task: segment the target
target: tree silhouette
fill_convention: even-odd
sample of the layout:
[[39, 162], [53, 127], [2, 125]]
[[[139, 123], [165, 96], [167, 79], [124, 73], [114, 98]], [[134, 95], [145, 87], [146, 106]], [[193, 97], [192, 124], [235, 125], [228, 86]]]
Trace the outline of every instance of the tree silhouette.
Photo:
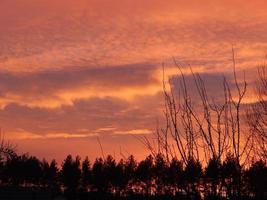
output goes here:
[[59, 192], [60, 193], [59, 173], [59, 169], [58, 169], [56, 161], [53, 159], [50, 163], [50, 164], [44, 159], [41, 163], [42, 172], [42, 176], [41, 183], [43, 187], [48, 188], [49, 188], [52, 194], [52, 197], [56, 196]]
[[168, 172], [168, 179], [169, 185], [170, 185], [172, 189], [174, 194], [176, 195], [177, 192], [181, 192], [185, 184], [184, 185], [183, 168], [183, 164], [182, 162], [177, 160], [177, 158], [173, 158], [171, 161]]
[[10, 143], [9, 141], [5, 140], [4, 136], [2, 134], [2, 130], [0, 130], [0, 161], [4, 160], [4, 161], [8, 158], [14, 157], [17, 156], [16, 151], [16, 150], [15, 146]]
[[82, 163], [82, 185], [85, 191], [89, 191], [89, 187], [92, 181], [92, 175], [90, 162], [88, 157], [86, 157], [84, 161]]
[[23, 160], [26, 163], [23, 163], [24, 174], [25, 178], [25, 183], [39, 185], [42, 175], [42, 169], [40, 161], [35, 157], [30, 156], [30, 157], [25, 156]]
[[230, 198], [235, 198], [240, 197], [241, 187], [241, 177], [242, 169], [237, 158], [236, 158], [232, 155], [228, 154], [222, 166], [222, 183], [225, 188], [226, 188], [227, 196]]
[[126, 191], [127, 189], [128, 193], [133, 193], [133, 187], [135, 183], [136, 178], [136, 174], [137, 164], [136, 160], [135, 160], [133, 155], [131, 155], [131, 157], [130, 155], [125, 163], [125, 170], [124, 172], [125, 182], [127, 182], [127, 186]]
[[92, 182], [92, 178], [91, 165], [88, 157], [86, 157], [84, 161], [82, 163], [82, 185], [83, 189], [87, 192], [89, 191], [91, 182]]
[[154, 173], [156, 188], [156, 193], [159, 195], [161, 195], [165, 193], [166, 186], [168, 182], [168, 165], [163, 155], [162, 154], [158, 154], [155, 158], [154, 169]]
[[150, 195], [152, 191], [151, 192], [152, 187], [153, 177], [153, 158], [150, 154], [150, 156], [146, 157], [146, 159], [140, 162], [136, 170], [136, 178], [139, 183], [141, 188], [142, 188], [143, 192], [144, 194], [145, 192], [146, 196]]
[[252, 192], [256, 198], [257, 199], [266, 199], [267, 195], [266, 187], [267, 185], [267, 168], [265, 164], [262, 160], [261, 160], [252, 164], [252, 165], [246, 173], [246, 175], [248, 179], [247, 183], [249, 186], [250, 191], [252, 191]]
[[205, 192], [207, 196], [215, 198], [219, 195], [218, 194], [221, 190], [221, 184], [220, 186], [221, 180], [221, 173], [222, 165], [219, 159], [212, 158], [214, 159], [210, 159], [208, 164], [205, 170]]
[[110, 155], [108, 155], [105, 160], [104, 163], [104, 173], [105, 181], [103, 182], [106, 182], [108, 192], [113, 193], [115, 192], [115, 190], [113, 186], [117, 183], [115, 183], [116, 181], [116, 163], [114, 158]]
[[267, 94], [267, 66], [265, 65], [258, 68], [258, 78], [256, 88], [256, 94], [254, 94], [257, 98], [257, 102], [251, 105], [247, 112], [247, 121], [250, 127], [250, 131], [252, 132], [254, 140], [255, 140], [255, 145], [253, 146], [255, 154], [256, 154], [261, 158], [265, 160], [266, 163], [267, 159], [267, 100], [266, 102]]
[[99, 192], [99, 193], [108, 191], [107, 190], [107, 185], [104, 172], [104, 162], [102, 158], [97, 158], [94, 163], [92, 169], [92, 177], [93, 189]]
[[194, 197], [192, 198], [200, 199], [200, 194], [199, 190], [200, 182], [203, 172], [202, 171], [202, 167], [201, 163], [197, 160], [191, 158], [190, 160], [189, 158], [187, 165], [185, 166], [184, 173], [183, 173], [186, 186], [186, 190], [189, 197], [190, 198]]
[[123, 160], [121, 159], [116, 166], [114, 172], [114, 177], [113, 184], [115, 192], [116, 195], [120, 197], [123, 193], [127, 187], [128, 181], [125, 175], [125, 164]]
[[215, 199], [249, 199], [251, 200], [266, 199], [267, 169], [266, 163], [261, 160], [255, 162], [245, 168], [241, 167], [235, 156], [228, 154], [222, 164], [219, 159], [213, 159], [209, 160], [203, 174], [201, 163], [197, 160], [193, 159], [189, 159], [187, 163], [178, 160], [174, 157], [169, 163], [162, 154], [156, 155], [154, 159], [151, 155], [138, 163], [132, 156], [125, 160], [121, 159], [117, 164], [113, 156], [107, 156], [105, 161], [101, 158], [96, 159], [91, 170], [89, 158], [87, 156], [80, 165], [80, 156], [73, 159], [71, 155], [68, 155], [62, 164], [62, 168], [59, 172], [55, 159], [48, 163], [45, 159], [41, 162], [38, 158], [25, 154], [8, 158], [6, 161], [2, 161], [2, 167], [0, 187], [0, 199], [1, 197], [1, 187], [24, 188], [34, 193], [36, 188], [49, 190], [53, 197], [61, 193], [60, 188], [64, 189], [63, 191], [67, 199], [129, 199], [133, 198], [142, 199], [201, 199], [206, 200]]
[[22, 175], [24, 170], [22, 158], [21, 156], [13, 156], [15, 157], [8, 158], [5, 164], [4, 175], [5, 182], [13, 186], [17, 186], [23, 183], [23, 179], [24, 179]]
[[80, 163], [80, 158], [78, 155], [74, 161], [71, 155], [68, 155], [66, 159], [63, 161], [62, 166], [61, 174], [62, 182], [65, 188], [66, 193], [71, 200], [72, 197], [73, 199], [76, 194], [77, 190], [80, 185], [81, 174]]

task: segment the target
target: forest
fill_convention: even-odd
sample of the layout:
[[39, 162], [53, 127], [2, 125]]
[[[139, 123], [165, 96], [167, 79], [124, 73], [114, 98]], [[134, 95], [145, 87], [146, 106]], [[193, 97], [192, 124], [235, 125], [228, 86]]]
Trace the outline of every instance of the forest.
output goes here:
[[45, 160], [40, 161], [35, 157], [27, 155], [15, 156], [9, 158], [5, 161], [1, 161], [0, 169], [1, 181], [0, 195], [1, 199], [13, 199], [11, 193], [15, 191], [19, 195], [19, 190], [23, 195], [23, 189], [31, 193], [24, 199], [56, 199], [57, 196], [64, 195], [68, 199], [266, 199], [267, 171], [266, 163], [261, 160], [254, 162], [248, 167], [242, 167], [233, 156], [229, 155], [222, 163], [217, 160], [210, 160], [207, 166], [203, 167], [201, 163], [192, 159], [186, 165], [181, 161], [174, 158], [168, 163], [162, 155], [158, 154], [155, 158], [151, 155], [138, 163], [132, 155], [127, 159], [116, 162], [113, 157], [109, 155], [105, 159], [97, 158], [92, 164], [87, 157], [83, 161], [78, 155], [75, 159], [70, 155], [64, 160], [61, 166], [58, 166], [55, 160], [48, 162]]

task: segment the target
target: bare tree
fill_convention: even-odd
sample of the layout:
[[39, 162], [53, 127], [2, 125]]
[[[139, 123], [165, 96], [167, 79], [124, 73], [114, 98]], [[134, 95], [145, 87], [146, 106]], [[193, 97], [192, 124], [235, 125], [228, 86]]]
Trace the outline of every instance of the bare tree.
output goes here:
[[5, 139], [4, 135], [1, 130], [0, 133], [0, 158], [1, 160], [5, 158], [7, 158], [14, 157], [16, 154], [16, 147], [11, 143]]
[[251, 105], [247, 112], [247, 121], [250, 127], [250, 131], [252, 132], [254, 141], [257, 145], [254, 145], [255, 150], [262, 159], [267, 160], [267, 73], [267, 69], [266, 65], [262, 65], [264, 66], [258, 68], [258, 79], [256, 89], [257, 102]]
[[168, 85], [165, 81], [164, 66], [163, 64], [163, 91], [165, 103], [164, 111], [165, 123], [162, 128], [157, 128], [155, 135], [156, 143], [144, 137], [143, 142], [153, 155], [161, 154], [166, 156], [168, 163], [171, 158], [178, 156], [186, 164], [192, 159], [196, 160], [203, 159], [208, 163], [209, 159], [220, 160], [224, 158], [230, 153], [236, 158], [238, 162], [246, 163], [252, 150], [252, 146], [253, 138], [251, 133], [247, 133], [242, 126], [245, 126], [242, 116], [244, 112], [243, 100], [247, 91], [247, 84], [244, 73], [243, 81], [239, 82], [236, 71], [236, 62], [234, 48], [232, 51], [233, 75], [233, 83], [228, 81], [224, 76], [222, 80], [222, 89], [220, 94], [220, 98], [213, 97], [208, 93], [205, 82], [199, 73], [195, 73], [190, 65], [188, 67], [191, 71], [190, 77], [193, 77], [193, 86], [197, 93], [192, 95], [192, 86], [188, 84], [188, 75], [185, 75], [183, 66], [174, 59], [172, 60], [177, 68], [177, 75], [168, 79]]

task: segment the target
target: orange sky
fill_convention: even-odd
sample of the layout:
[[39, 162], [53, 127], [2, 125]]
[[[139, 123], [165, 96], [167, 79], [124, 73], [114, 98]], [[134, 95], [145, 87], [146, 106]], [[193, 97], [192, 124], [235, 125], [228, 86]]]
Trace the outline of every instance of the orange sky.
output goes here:
[[145, 154], [140, 143], [133, 135], [150, 134], [156, 127], [156, 121], [161, 118], [162, 107], [161, 82], [161, 63], [166, 62], [168, 76], [176, 73], [171, 61], [173, 56], [185, 66], [190, 64], [196, 72], [200, 72], [211, 86], [210, 90], [216, 97], [220, 78], [223, 74], [231, 80], [231, 49], [234, 44], [237, 53], [238, 71], [246, 70], [248, 82], [253, 83], [257, 65], [264, 60], [267, 47], [267, 2], [258, 0], [250, 1], [201, 1], [191, 0], [187, 1], [177, 0], [61, 0], [0, 0], [0, 125], [6, 137], [19, 146], [18, 150], [42, 157], [62, 159], [69, 153], [87, 155], [93, 158], [101, 153], [96, 137], [101, 139], [105, 152], [120, 157], [120, 150], [126, 155], [133, 153], [140, 157]]

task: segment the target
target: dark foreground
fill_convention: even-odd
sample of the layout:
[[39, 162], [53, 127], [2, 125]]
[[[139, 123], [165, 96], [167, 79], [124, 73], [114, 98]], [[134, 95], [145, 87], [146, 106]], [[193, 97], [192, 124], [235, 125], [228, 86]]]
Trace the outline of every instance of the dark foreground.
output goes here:
[[52, 199], [73, 200], [158, 200], [170, 199], [181, 200], [191, 199], [192, 200], [214, 200], [219, 199], [236, 200], [240, 199], [249, 200], [267, 199], [267, 167], [265, 162], [261, 160], [255, 162], [246, 167], [240, 165], [234, 157], [229, 156], [223, 161], [211, 159], [205, 168], [198, 160], [189, 160], [186, 164], [174, 158], [168, 163], [161, 154], [155, 157], [149, 156], [144, 160], [137, 163], [132, 155], [126, 160], [122, 160], [117, 162], [110, 156], [104, 159], [99, 158], [91, 165], [87, 157], [81, 164], [79, 156], [74, 159], [69, 155], [63, 162], [60, 169], [54, 160], [49, 163], [45, 160], [41, 161], [34, 157], [26, 155], [9, 157], [0, 164], [0, 200], [48, 200]]
[[223, 200], [229, 199], [238, 200], [240, 199], [245, 200], [254, 200], [267, 199], [264, 197], [256, 197], [250, 196], [234, 197], [230, 198], [226, 197], [198, 197], [194, 195], [187, 195], [183, 194], [175, 195], [154, 195], [134, 194], [126, 196], [121, 196], [113, 194], [107, 194], [96, 192], [85, 192], [67, 193], [63, 193], [46, 188], [27, 187], [0, 187], [0, 199], [3, 200], [185, 200], [189, 199], [194, 200], [200, 199], [209, 200], [218, 200], [216, 199]]

